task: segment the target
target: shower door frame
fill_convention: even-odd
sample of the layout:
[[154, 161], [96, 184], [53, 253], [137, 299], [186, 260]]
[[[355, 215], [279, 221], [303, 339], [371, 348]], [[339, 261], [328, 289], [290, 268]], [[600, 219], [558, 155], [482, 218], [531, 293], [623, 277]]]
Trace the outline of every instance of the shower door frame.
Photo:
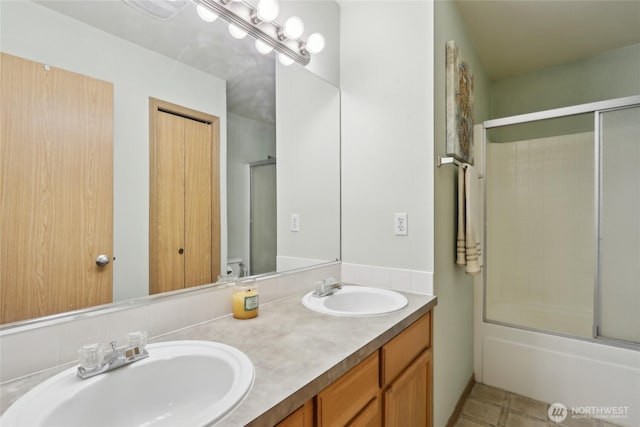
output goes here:
[[[636, 350], [640, 349], [640, 344], [628, 341], [620, 340], [599, 335], [600, 314], [600, 266], [601, 214], [600, 209], [602, 200], [601, 187], [601, 142], [602, 138], [601, 113], [628, 108], [640, 107], [640, 95], [626, 97], [559, 108], [489, 120], [483, 122], [483, 139], [479, 142], [484, 145], [482, 150], [485, 179], [483, 185], [483, 209], [484, 213], [483, 230], [483, 252], [485, 256], [485, 261], [483, 269], [482, 310], [482, 322], [552, 335], [593, 342], [601, 343]], [[543, 120], [574, 116], [591, 113], [594, 115], [594, 196], [594, 254], [596, 262], [593, 287], [594, 291], [594, 304], [592, 332], [592, 337], [586, 337], [525, 326], [496, 320], [488, 319], [486, 314], [487, 274], [487, 230], [487, 184], [486, 157], [487, 131], [490, 129]]]

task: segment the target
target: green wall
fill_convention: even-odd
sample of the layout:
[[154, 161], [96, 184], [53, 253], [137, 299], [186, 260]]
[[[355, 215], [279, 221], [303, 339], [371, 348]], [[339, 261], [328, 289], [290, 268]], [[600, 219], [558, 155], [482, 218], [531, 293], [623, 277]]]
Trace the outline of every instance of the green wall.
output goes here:
[[[473, 372], [473, 280], [455, 262], [457, 166], [447, 165], [435, 169], [434, 211], [434, 289], [438, 299], [434, 320], [434, 427], [444, 427]], [[465, 25], [453, 2], [447, 1], [435, 1], [434, 96], [435, 123], [434, 156], [445, 156], [445, 43], [449, 40], [455, 40], [462, 56], [469, 64], [474, 75], [474, 122], [478, 124], [489, 118], [489, 95], [490, 83], [479, 61], [469, 37], [465, 31]]]
[[[491, 82], [491, 118], [497, 118], [617, 98], [640, 94], [640, 43], [604, 52], [590, 58], [554, 66], [519, 76]], [[498, 128], [489, 131], [488, 138], [491, 142], [504, 142], [533, 139], [591, 131], [594, 130], [593, 114], [582, 115], [522, 124]]]
[[608, 51], [586, 59], [558, 65], [537, 71], [497, 81], [491, 82], [491, 119], [538, 111], [640, 94], [640, 44], [632, 45]]

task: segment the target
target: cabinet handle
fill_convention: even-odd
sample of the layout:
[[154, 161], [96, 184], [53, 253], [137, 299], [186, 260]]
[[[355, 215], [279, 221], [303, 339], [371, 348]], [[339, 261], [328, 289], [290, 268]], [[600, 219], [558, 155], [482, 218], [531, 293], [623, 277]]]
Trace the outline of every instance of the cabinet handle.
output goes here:
[[179, 248], [178, 252], [179, 254], [183, 254], [184, 253], [184, 249], [183, 248]]

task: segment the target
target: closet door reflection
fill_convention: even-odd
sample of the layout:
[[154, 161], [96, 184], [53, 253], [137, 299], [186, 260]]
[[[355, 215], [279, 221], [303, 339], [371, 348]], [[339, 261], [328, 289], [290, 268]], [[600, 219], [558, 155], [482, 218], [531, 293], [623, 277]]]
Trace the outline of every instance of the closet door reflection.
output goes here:
[[250, 267], [249, 275], [253, 275], [276, 271], [277, 236], [276, 221], [276, 162], [274, 158], [264, 161], [252, 163], [250, 167]]
[[218, 118], [156, 100], [151, 100], [152, 127], [151, 134], [150, 234], [149, 243], [150, 265], [150, 294], [171, 291], [215, 282], [220, 270], [219, 261], [219, 196], [216, 190], [219, 186], [218, 155]]
[[640, 312], [638, 308], [640, 301], [640, 227], [637, 222], [640, 217], [640, 105], [629, 108], [602, 112], [600, 116], [600, 160], [601, 164], [600, 187], [600, 236], [598, 331], [598, 336], [627, 341], [640, 342]]

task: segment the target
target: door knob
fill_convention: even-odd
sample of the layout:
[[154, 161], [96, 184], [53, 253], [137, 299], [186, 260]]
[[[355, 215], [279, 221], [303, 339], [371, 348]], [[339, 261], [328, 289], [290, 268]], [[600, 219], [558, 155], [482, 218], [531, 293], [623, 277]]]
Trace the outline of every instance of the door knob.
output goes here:
[[99, 267], [103, 267], [109, 264], [110, 260], [109, 256], [108, 256], [104, 254], [100, 254], [96, 259], [96, 263]]

